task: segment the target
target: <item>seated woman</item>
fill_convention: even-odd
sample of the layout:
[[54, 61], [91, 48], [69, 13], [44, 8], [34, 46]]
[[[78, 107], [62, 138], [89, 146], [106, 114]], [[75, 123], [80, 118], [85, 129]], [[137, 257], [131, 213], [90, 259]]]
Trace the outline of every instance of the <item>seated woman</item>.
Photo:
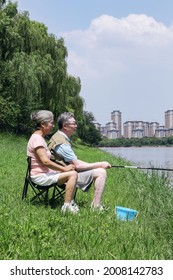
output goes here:
[[50, 160], [51, 154], [48, 148], [44, 137], [50, 133], [54, 125], [54, 117], [52, 112], [45, 110], [34, 112], [31, 115], [31, 119], [35, 124], [36, 129], [29, 139], [27, 147], [27, 156], [31, 156], [31, 180], [35, 183], [42, 186], [47, 186], [57, 182], [58, 186], [66, 183], [64, 204], [61, 209], [64, 213], [67, 209], [70, 212], [77, 213], [79, 209], [77, 205], [75, 204], [73, 199], [76, 189], [77, 173], [73, 164], [69, 164], [68, 166], [62, 166]]

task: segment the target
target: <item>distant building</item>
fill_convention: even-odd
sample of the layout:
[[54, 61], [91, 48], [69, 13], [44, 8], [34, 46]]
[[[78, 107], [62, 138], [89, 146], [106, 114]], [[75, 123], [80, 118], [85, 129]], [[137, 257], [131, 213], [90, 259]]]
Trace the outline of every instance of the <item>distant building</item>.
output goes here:
[[119, 138], [119, 130], [117, 128], [117, 124], [115, 122], [111, 121], [107, 123], [106, 126], [106, 135], [108, 139], [114, 139]]
[[149, 133], [149, 122], [139, 121], [128, 121], [123, 124], [124, 126], [124, 138], [137, 138], [148, 137]]
[[173, 128], [169, 128], [171, 129], [167, 129], [166, 132], [166, 137], [168, 137], [173, 136]]
[[103, 127], [98, 123], [95, 123], [96, 128], [101, 132], [101, 134], [109, 139], [114, 139], [123, 137], [126, 138], [133, 138], [154, 137], [161, 138], [166, 137], [173, 136], [173, 110], [169, 110], [165, 111], [165, 125], [161, 127], [157, 121], [150, 122], [142, 121], [127, 121], [123, 123], [124, 136], [123, 134], [122, 136], [122, 114], [119, 110], [115, 110], [111, 112], [111, 121], [109, 122]]
[[173, 110], [167, 110], [165, 113], [165, 129], [167, 129], [168, 130], [173, 128]]
[[115, 111], [111, 112], [111, 119], [116, 125], [118, 132], [118, 137], [119, 139], [122, 135], [122, 127], [121, 112], [118, 110], [113, 110]]
[[133, 138], [133, 130], [135, 129], [134, 122], [130, 121], [126, 121], [123, 125], [124, 125], [124, 138]]
[[145, 122], [144, 120], [143, 124], [144, 136], [145, 137], [149, 137], [149, 122]]
[[106, 127], [101, 127], [100, 133], [101, 131], [102, 136], [107, 137], [107, 132]]
[[133, 130], [132, 131], [133, 138], [143, 138], [143, 131], [144, 133], [143, 129], [136, 127], [138, 128], [136, 128]]
[[97, 130], [98, 129], [100, 132], [101, 130], [101, 124], [97, 122], [93, 122]]
[[149, 125], [149, 137], [155, 137], [156, 135], [155, 136], [155, 132], [159, 127], [159, 123], [155, 121], [154, 122], [150, 122]]
[[166, 130], [164, 126], [159, 126], [155, 131], [155, 137], [157, 138], [161, 138], [166, 137]]
[[128, 121], [124, 123], [124, 137], [127, 138], [136, 138], [151, 137], [155, 137], [156, 131], [158, 128], [159, 130], [159, 123], [157, 122], [150, 122], [152, 123], [141, 121]]

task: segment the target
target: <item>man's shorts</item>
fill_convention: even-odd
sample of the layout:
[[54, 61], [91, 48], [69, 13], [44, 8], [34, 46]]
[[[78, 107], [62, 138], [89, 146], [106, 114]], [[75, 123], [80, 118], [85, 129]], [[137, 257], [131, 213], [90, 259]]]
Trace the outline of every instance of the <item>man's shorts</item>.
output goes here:
[[89, 171], [84, 171], [78, 172], [78, 175], [77, 188], [80, 188], [82, 191], [87, 192], [90, 188], [92, 184], [93, 180], [93, 170], [87, 170]]
[[41, 186], [48, 186], [50, 185], [58, 182], [59, 174], [61, 173], [55, 172], [51, 172], [49, 173], [44, 173], [38, 176], [39, 175], [33, 176], [31, 176], [32, 183], [33, 182]]

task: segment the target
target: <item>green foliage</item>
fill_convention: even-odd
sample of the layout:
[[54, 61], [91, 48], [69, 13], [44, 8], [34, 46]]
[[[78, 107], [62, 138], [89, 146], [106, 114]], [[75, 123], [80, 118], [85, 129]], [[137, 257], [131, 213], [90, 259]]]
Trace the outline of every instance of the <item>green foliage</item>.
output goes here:
[[96, 128], [93, 122], [95, 121], [93, 114], [90, 112], [84, 111], [83, 118], [79, 120], [78, 127], [78, 136], [86, 143], [94, 146], [98, 145], [99, 141], [101, 141], [101, 135], [99, 131]]
[[80, 96], [80, 91], [81, 87], [79, 78], [71, 77], [67, 72], [67, 62], [66, 64], [67, 51], [62, 38], [58, 39], [52, 34], [48, 34], [47, 28], [44, 24], [30, 20], [28, 12], [19, 13], [17, 9], [17, 3], [10, 3], [6, 4], [5, 1], [0, 1], [0, 69], [1, 73], [0, 80], [0, 93], [1, 125], [1, 129], [5, 131], [13, 131], [18, 134], [30, 133], [30, 112], [36, 109], [44, 109], [51, 110], [54, 114], [56, 119], [58, 115], [64, 111], [71, 111], [75, 113], [76, 119], [83, 114], [83, 100]]
[[173, 136], [171, 136], [167, 138], [167, 145], [173, 145]]
[[18, 122], [18, 118], [19, 110], [18, 106], [16, 106], [16, 103], [10, 98], [8, 98], [4, 99], [1, 95], [0, 97], [0, 127], [2, 127], [6, 128], [7, 131], [11, 130], [12, 131], [16, 126]]
[[0, 0], [0, 10], [6, 2], [6, 0]]
[[99, 143], [100, 148], [101, 147], [105, 146], [106, 147], [124, 147], [139, 146], [137, 147], [144, 146], [166, 146], [173, 145], [173, 136], [166, 138], [130, 138], [132, 139], [125, 138], [111, 139], [111, 140], [106, 138], [102, 139]]
[[[66, 214], [62, 214], [60, 210], [62, 203], [58, 203], [56, 209], [51, 209], [43, 204], [33, 204], [29, 202], [29, 197], [22, 203], [21, 198], [26, 168], [26, 151], [27, 139], [8, 134], [0, 134], [0, 175], [1, 179], [0, 198], [1, 202], [0, 207], [0, 216], [1, 220], [0, 227], [0, 255], [2, 260], [56, 260], [60, 259], [67, 260], [145, 260], [172, 260], [173, 256], [173, 241], [172, 237], [173, 225], [173, 189], [169, 185], [169, 179], [163, 174], [160, 176], [155, 172], [146, 173], [138, 170], [122, 169], [118, 169], [112, 168], [107, 171], [107, 181], [103, 199], [103, 203], [109, 208], [104, 213], [94, 212], [90, 209], [93, 196], [93, 187], [87, 194], [79, 190], [76, 199], [81, 211], [78, 215]], [[76, 146], [75, 150], [79, 158], [90, 162], [103, 160], [107, 160], [111, 163], [117, 165], [126, 165], [123, 159], [114, 157], [95, 148]], [[124, 222], [116, 219], [114, 210], [117, 205], [133, 208], [139, 211], [138, 217], [132, 222]]]

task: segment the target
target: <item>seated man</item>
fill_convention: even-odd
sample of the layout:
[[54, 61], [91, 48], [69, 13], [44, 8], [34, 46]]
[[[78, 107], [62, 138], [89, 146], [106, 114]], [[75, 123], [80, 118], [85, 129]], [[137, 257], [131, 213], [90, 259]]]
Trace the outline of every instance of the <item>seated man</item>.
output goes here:
[[63, 165], [74, 164], [75, 169], [78, 173], [77, 187], [82, 189], [84, 191], [88, 191], [93, 181], [94, 183], [94, 198], [92, 204], [92, 208], [95, 209], [103, 210], [103, 207], [101, 203], [102, 195], [104, 190], [106, 178], [106, 169], [112, 166], [107, 162], [99, 162], [89, 163], [78, 159], [73, 150], [71, 146], [69, 137], [73, 135], [76, 131], [77, 127], [77, 123], [76, 122], [73, 114], [68, 112], [63, 112], [58, 118], [58, 124], [59, 130], [53, 135], [48, 144], [48, 146], [52, 154], [52, 160], [58, 163]]

